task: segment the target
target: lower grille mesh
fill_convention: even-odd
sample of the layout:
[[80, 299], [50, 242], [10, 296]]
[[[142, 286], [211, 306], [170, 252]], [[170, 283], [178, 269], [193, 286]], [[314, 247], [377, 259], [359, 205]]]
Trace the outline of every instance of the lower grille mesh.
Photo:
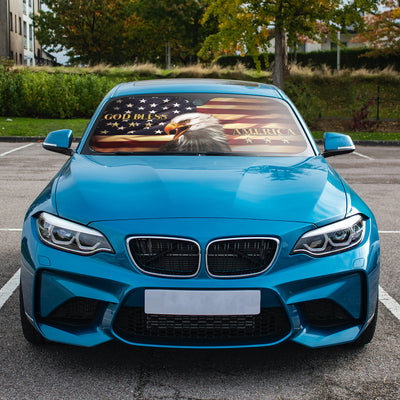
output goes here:
[[172, 342], [197, 344], [208, 343], [226, 343], [233, 340], [241, 341], [242, 340], [270, 342], [278, 340], [290, 333], [290, 325], [286, 314], [282, 308], [262, 308], [260, 315], [220, 316], [190, 316], [145, 314], [142, 307], [124, 307], [119, 311], [114, 324], [114, 330], [119, 336], [128, 341], [147, 341], [158, 340]]
[[313, 326], [320, 328], [333, 328], [357, 323], [358, 321], [351, 317], [349, 313], [339, 305], [333, 301], [328, 299], [321, 299], [300, 303], [299, 305], [302, 312], [308, 323]]
[[44, 318], [45, 322], [62, 325], [81, 328], [91, 326], [94, 322], [103, 303], [99, 301], [86, 298], [76, 297], [67, 301], [54, 310], [48, 317]]

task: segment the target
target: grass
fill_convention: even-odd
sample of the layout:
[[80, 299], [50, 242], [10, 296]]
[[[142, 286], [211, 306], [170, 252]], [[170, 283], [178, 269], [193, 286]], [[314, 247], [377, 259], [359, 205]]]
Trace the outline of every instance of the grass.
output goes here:
[[61, 129], [72, 129], [75, 137], [81, 137], [89, 121], [88, 119], [70, 119], [66, 120], [56, 119], [46, 119], [24, 118], [10, 118], [0, 117], [0, 137], [9, 136], [21, 136], [44, 137], [50, 132]]
[[[72, 129], [74, 133], [74, 137], [81, 137], [90, 119], [68, 119], [64, 120], [58, 119], [45, 119], [23, 118], [10, 118], [0, 117], [0, 137], [17, 136], [45, 137], [49, 132], [60, 129]], [[389, 141], [400, 141], [400, 132], [382, 133], [384, 132], [344, 132], [351, 136], [353, 140], [366, 140]], [[313, 131], [313, 135], [315, 139], [323, 139], [323, 131]]]

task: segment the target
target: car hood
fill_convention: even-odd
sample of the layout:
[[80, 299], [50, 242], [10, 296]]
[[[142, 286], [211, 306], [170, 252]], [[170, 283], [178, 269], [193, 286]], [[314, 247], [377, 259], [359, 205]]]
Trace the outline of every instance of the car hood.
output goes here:
[[168, 155], [126, 156], [99, 155], [93, 156], [75, 154], [65, 166], [57, 182], [56, 195], [57, 212], [62, 217], [86, 224], [102, 220], [119, 220], [157, 218], [224, 218], [293, 221], [318, 224], [343, 218], [346, 212], [346, 197], [342, 182], [321, 156], [305, 158], [295, 157], [191, 156], [187, 155], [173, 156]]

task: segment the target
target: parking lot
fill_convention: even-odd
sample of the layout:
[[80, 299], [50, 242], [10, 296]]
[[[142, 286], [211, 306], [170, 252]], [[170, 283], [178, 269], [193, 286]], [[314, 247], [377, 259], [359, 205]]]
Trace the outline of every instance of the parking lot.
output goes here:
[[290, 344], [269, 348], [233, 350], [183, 350], [140, 348], [114, 343], [88, 349], [55, 344], [35, 347], [26, 342], [20, 330], [18, 303], [18, 283], [20, 230], [26, 209], [66, 160], [65, 156], [43, 150], [40, 143], [16, 143], [0, 142], [0, 387], [0, 399], [157, 399], [161, 400], [274, 399], [301, 400], [342, 399], [400, 399], [400, 393], [400, 226], [400, 147], [374, 146], [359, 146], [354, 154], [327, 159], [373, 210], [377, 219], [381, 238], [381, 267], [379, 321], [374, 340], [366, 347], [356, 350], [345, 346], [313, 350]]

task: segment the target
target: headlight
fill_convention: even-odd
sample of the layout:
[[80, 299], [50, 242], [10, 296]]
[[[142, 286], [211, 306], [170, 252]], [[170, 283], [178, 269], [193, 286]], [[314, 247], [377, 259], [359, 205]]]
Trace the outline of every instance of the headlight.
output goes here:
[[292, 253], [305, 253], [314, 256], [324, 256], [343, 251], [345, 251], [358, 245], [363, 239], [365, 231], [365, 221], [361, 215], [356, 215], [338, 222], [315, 229], [306, 233], [301, 237], [293, 248]]
[[38, 232], [40, 237], [43, 242], [53, 247], [79, 254], [86, 255], [91, 255], [98, 252], [115, 252], [104, 235], [98, 231], [76, 223], [74, 223], [46, 213], [41, 213], [37, 221]]

